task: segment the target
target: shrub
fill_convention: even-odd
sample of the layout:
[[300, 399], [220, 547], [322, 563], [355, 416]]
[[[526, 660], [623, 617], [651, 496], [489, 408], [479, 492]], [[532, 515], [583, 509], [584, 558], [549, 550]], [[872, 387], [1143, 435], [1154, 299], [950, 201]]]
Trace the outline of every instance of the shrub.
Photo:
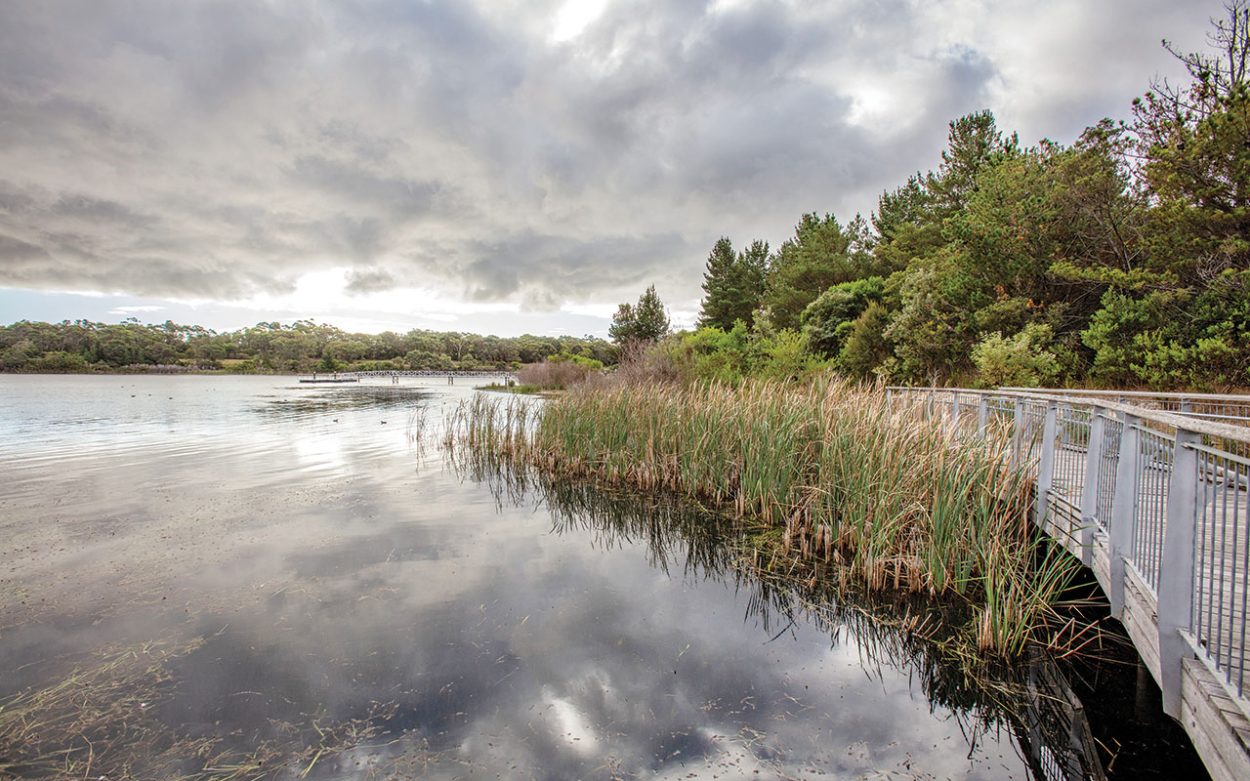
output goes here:
[[1047, 325], [1034, 323], [1025, 326], [1023, 330], [1009, 338], [1005, 338], [998, 331], [987, 335], [973, 348], [972, 359], [977, 368], [980, 382], [988, 386], [1037, 386], [1052, 383], [1058, 377], [1060, 368], [1057, 357], [1048, 349], [1053, 338], [1052, 329]]
[[77, 372], [86, 371], [90, 368], [85, 358], [80, 354], [61, 351], [50, 351], [28, 363], [26, 368], [41, 372]]

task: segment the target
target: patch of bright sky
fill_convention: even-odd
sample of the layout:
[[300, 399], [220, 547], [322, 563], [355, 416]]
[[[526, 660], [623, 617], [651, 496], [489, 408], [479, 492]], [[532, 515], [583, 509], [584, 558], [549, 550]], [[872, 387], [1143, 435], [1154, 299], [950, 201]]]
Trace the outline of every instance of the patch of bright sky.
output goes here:
[[238, 302], [236, 306], [261, 311], [332, 311], [346, 314], [365, 312], [404, 315], [419, 313], [424, 317], [450, 323], [461, 315], [491, 312], [499, 313], [520, 311], [516, 304], [505, 302], [471, 302], [455, 300], [441, 291], [419, 288], [400, 288], [368, 293], [353, 294], [348, 291], [349, 268], [340, 267], [327, 270], [304, 273], [298, 280], [292, 292], [283, 294], [261, 293]]
[[576, 37], [591, 23], [602, 14], [606, 6], [606, 0], [567, 0], [556, 14], [550, 40], [554, 42], [564, 42]]
[[879, 121], [890, 118], [892, 112], [897, 110], [897, 101], [889, 90], [867, 83], [862, 83], [854, 86], [851, 91], [852, 106], [847, 118], [850, 123], [860, 126], [867, 126], [877, 124], [888, 127], [889, 125]]

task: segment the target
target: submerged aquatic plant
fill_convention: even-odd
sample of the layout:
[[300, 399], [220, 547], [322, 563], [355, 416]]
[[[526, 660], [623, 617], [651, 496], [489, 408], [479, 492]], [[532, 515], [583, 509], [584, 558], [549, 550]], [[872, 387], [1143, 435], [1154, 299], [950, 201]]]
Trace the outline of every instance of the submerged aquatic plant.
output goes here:
[[332, 721], [313, 714], [299, 724], [270, 720], [270, 736], [256, 739], [250, 746], [237, 745], [232, 736], [203, 735], [171, 725], [163, 716], [165, 707], [176, 695], [179, 682], [172, 668], [176, 662], [204, 647], [204, 637], [175, 644], [158, 642], [109, 649], [71, 670], [60, 680], [40, 687], [25, 689], [0, 700], [0, 778], [63, 779], [114, 779], [147, 778], [175, 781], [241, 781], [258, 779], [306, 777], [317, 764], [374, 739], [396, 711], [394, 703], [374, 703], [362, 718]]
[[752, 381], [735, 388], [715, 384], [688, 386], [603, 385], [575, 389], [563, 398], [543, 404], [476, 397], [452, 414], [444, 444], [482, 468], [604, 481], [650, 491], [674, 491], [737, 517], [753, 519], [779, 531], [773, 538], [789, 559], [847, 572], [874, 590], [897, 589], [965, 599], [974, 605], [970, 643], [984, 653], [1015, 655], [1044, 627], [1076, 571], [1076, 561], [1047, 550], [1026, 523], [1032, 488], [1026, 470], [1010, 458], [1010, 442], [1003, 437], [971, 438], [925, 415], [920, 404], [890, 402], [879, 389], [829, 379], [804, 385]]

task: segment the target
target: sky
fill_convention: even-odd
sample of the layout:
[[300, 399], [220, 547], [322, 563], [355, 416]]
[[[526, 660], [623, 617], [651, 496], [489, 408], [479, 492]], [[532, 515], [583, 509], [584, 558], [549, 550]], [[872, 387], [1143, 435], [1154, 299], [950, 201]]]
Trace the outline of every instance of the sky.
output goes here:
[[782, 243], [804, 212], [868, 215], [880, 193], [938, 165], [950, 119], [987, 108], [1026, 144], [1047, 138], [1066, 144], [1102, 117], [1123, 118], [1153, 78], [1178, 77], [1182, 69], [1159, 43], [1165, 37], [1186, 52], [1201, 49], [1219, 0], [845, 0], [838, 2], [739, 0], [441, 0], [169, 2], [165, 0], [0, 3], [0, 321], [77, 319], [196, 323], [223, 331], [266, 321], [310, 318], [356, 331], [431, 329], [500, 334], [605, 334], [613, 311], [653, 284], [679, 327], [697, 317], [705, 259], [717, 237]]

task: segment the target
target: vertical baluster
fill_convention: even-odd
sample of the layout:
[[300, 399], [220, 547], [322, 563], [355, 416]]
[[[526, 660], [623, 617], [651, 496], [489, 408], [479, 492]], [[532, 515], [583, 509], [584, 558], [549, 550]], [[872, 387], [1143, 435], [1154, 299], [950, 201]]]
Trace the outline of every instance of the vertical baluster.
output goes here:
[[1025, 427], [1023, 422], [1024, 412], [1024, 401], [1020, 398], [1016, 398], [1014, 402], [1012, 425], [1012, 450], [1011, 461], [1012, 465], [1018, 467], [1022, 459], [1022, 445]]
[[1161, 685], [1164, 711], [1174, 718], [1180, 718], [1181, 698], [1181, 680], [1183, 659], [1190, 655], [1190, 648], [1181, 633], [1191, 630], [1195, 571], [1194, 542], [1197, 508], [1198, 452], [1191, 446], [1201, 444], [1201, 435], [1179, 429], [1176, 434], [1171, 476], [1167, 497], [1167, 520], [1162, 560], [1159, 564], [1158, 615]]
[[[1091, 408], [1090, 428], [1086, 453], [1085, 475], [1080, 505], [1081, 520], [1080, 539], [1082, 561], [1087, 566], [1093, 566], [1093, 538], [1095, 526], [1097, 522], [1098, 502], [1101, 488], [1104, 435], [1104, 419], [1102, 410], [1096, 406]], [[1105, 525], [1109, 520], [1104, 518], [1099, 520]]]
[[1034, 513], [1034, 523], [1045, 530], [1044, 522], [1046, 517], [1049, 498], [1053, 485], [1055, 458], [1055, 447], [1057, 406], [1055, 401], [1047, 401], [1043, 427], [1041, 455], [1038, 474], [1036, 502]]
[[1125, 413], [1122, 417], [1117, 474], [1109, 528], [1111, 589], [1109, 595], [1112, 615], [1119, 620], [1123, 618], [1125, 596], [1125, 562], [1134, 549], [1137, 480], [1140, 460], [1138, 416]]

